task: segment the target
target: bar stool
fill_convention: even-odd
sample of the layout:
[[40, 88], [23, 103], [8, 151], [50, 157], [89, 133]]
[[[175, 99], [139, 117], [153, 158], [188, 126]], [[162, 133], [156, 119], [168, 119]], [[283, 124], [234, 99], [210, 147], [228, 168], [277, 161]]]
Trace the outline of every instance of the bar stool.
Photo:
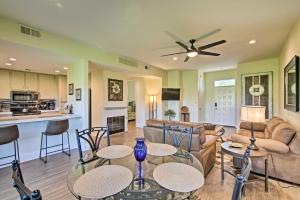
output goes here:
[[[40, 155], [40, 159], [45, 163], [47, 163], [47, 155], [57, 152], [61, 151], [62, 152], [69, 156], [71, 155], [70, 150], [69, 134], [68, 131], [69, 127], [69, 123], [67, 119], [65, 120], [49, 121], [45, 132], [42, 132], [41, 138]], [[58, 136], [56, 135], [60, 135], [62, 136], [62, 140], [61, 144], [50, 146], [48, 146], [48, 136]], [[68, 134], [67, 135], [68, 147], [66, 148], [64, 148], [64, 133]], [[60, 148], [62, 149], [49, 152], [48, 153], [48, 148], [52, 148], [60, 146], [62, 147]], [[45, 150], [45, 159], [42, 158], [42, 151]], [[45, 135], [45, 147], [43, 147], [43, 138]], [[68, 149], [68, 152], [64, 151]]]
[[[0, 158], [0, 159], [4, 159], [12, 157], [14, 157], [14, 160], [20, 160], [19, 151], [19, 146], [18, 144], [19, 132], [17, 124], [12, 126], [0, 127], [0, 145], [8, 144], [12, 142], [13, 142], [14, 146], [14, 154], [12, 155], [5, 156]], [[11, 160], [10, 162], [2, 164], [0, 166], [3, 166], [11, 163]]]

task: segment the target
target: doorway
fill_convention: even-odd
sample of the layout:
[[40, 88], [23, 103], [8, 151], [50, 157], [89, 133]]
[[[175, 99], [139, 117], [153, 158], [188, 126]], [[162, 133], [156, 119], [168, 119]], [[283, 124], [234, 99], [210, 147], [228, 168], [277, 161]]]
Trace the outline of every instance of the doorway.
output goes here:
[[235, 126], [236, 119], [235, 114], [236, 116], [235, 109], [235, 79], [230, 79], [226, 80], [219, 80], [215, 81], [214, 90], [214, 100], [215, 98], [214, 107], [214, 123], [216, 124], [228, 126]]

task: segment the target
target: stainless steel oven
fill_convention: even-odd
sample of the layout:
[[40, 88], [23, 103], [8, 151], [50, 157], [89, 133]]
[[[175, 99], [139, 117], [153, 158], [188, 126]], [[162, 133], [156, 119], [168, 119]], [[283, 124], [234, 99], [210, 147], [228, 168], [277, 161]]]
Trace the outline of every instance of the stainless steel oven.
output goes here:
[[39, 99], [39, 93], [35, 91], [11, 91], [11, 101], [14, 102], [37, 102]]

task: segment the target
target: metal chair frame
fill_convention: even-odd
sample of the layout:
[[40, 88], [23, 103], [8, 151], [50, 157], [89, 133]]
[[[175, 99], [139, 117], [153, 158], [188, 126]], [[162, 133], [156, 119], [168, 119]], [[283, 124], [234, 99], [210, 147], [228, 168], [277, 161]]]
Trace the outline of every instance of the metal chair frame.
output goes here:
[[163, 134], [163, 141], [162, 141], [165, 145], [166, 141], [166, 136], [168, 133], [171, 137], [172, 143], [175, 147], [179, 148], [182, 142], [185, 137], [188, 137], [188, 149], [187, 149], [189, 153], [191, 152], [192, 140], [193, 127], [187, 128], [179, 126], [168, 126], [164, 125]]
[[[42, 132], [41, 140], [40, 151], [39, 158], [45, 163], [47, 163], [47, 156], [49, 155], [57, 152], [61, 152], [69, 156], [71, 156], [70, 148], [70, 144], [69, 135], [68, 131], [66, 131], [68, 147], [64, 148], [64, 133], [61, 134], [62, 137], [61, 142], [62, 140], [61, 144], [50, 146], [48, 146], [48, 139], [49, 135], [48, 135], [44, 132]], [[61, 146], [61, 149], [57, 150], [56, 150], [49, 152], [48, 151], [49, 147], [50, 149], [56, 147], [57, 147], [60, 146]], [[42, 151], [45, 150], [45, 160], [42, 156]], [[45, 147], [43, 147], [43, 138], [45, 135]], [[57, 136], [55, 135], [51, 135], [51, 137], [53, 136]], [[68, 150], [68, 152], [64, 151], [67, 150]]]
[[[90, 128], [80, 131], [77, 128], [76, 131], [77, 138], [79, 157], [79, 161], [82, 163], [87, 163], [99, 158], [95, 155], [98, 150], [102, 139], [105, 134], [107, 135], [107, 146], [110, 146], [110, 141], [109, 128], [107, 127], [93, 127], [91, 128]], [[80, 139], [81, 139], [87, 142], [89, 145], [93, 153], [93, 157], [90, 159], [86, 161], [84, 160], [81, 143]], [[92, 133], [96, 133], [95, 138], [94, 140], [92, 134]]]
[[232, 200], [240, 200], [243, 193], [245, 196], [245, 185], [248, 180], [249, 174], [250, 176], [251, 167], [252, 163], [250, 157], [249, 159], [250, 153], [250, 149], [247, 149], [243, 157], [243, 164], [241, 174], [237, 174], [235, 184], [232, 196]]
[[[18, 140], [14, 140], [13, 142], [14, 148], [14, 154], [6, 156], [0, 158], [0, 160], [9, 158], [14, 157], [14, 160], [20, 160], [19, 149], [19, 147]], [[7, 165], [12, 163], [10, 162], [6, 162], [8, 163], [1, 164], [0, 166], [2, 166]]]
[[13, 187], [15, 187], [19, 194], [21, 200], [42, 200], [42, 197], [40, 191], [38, 190], [31, 191], [30, 189], [25, 186], [24, 181], [20, 167], [18, 160], [14, 160], [12, 163], [12, 168], [13, 172], [12, 177], [14, 184], [13, 182]]

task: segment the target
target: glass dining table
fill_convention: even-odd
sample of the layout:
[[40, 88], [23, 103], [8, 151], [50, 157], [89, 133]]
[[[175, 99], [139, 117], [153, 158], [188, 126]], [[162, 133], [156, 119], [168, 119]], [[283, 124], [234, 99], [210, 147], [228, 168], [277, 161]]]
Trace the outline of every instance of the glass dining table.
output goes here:
[[[142, 164], [142, 171], [144, 179], [144, 184], [138, 184], [138, 181], [133, 180], [127, 188], [120, 192], [112, 196], [106, 198], [106, 199], [127, 200], [137, 200], [141, 199], [156, 200], [167, 200], [182, 199], [191, 198], [196, 191], [185, 193], [180, 193], [168, 190], [159, 185], [153, 178], [153, 171], [158, 165], [169, 162], [183, 163], [191, 166], [199, 170], [204, 175], [204, 171], [201, 162], [194, 156], [186, 151], [181, 149], [179, 149], [177, 153], [173, 155], [161, 157], [155, 156], [147, 155], [146, 160]], [[133, 152], [131, 155], [118, 159], [107, 159], [99, 158], [88, 163], [83, 164], [79, 163], [75, 164], [70, 170], [68, 175], [67, 180], [68, 187], [71, 193], [78, 199], [85, 199], [80, 197], [74, 192], [73, 187], [77, 179], [83, 175], [87, 172], [95, 168], [105, 165], [120, 165], [126, 167], [131, 170], [135, 179], [138, 175], [138, 164], [135, 158]]]

